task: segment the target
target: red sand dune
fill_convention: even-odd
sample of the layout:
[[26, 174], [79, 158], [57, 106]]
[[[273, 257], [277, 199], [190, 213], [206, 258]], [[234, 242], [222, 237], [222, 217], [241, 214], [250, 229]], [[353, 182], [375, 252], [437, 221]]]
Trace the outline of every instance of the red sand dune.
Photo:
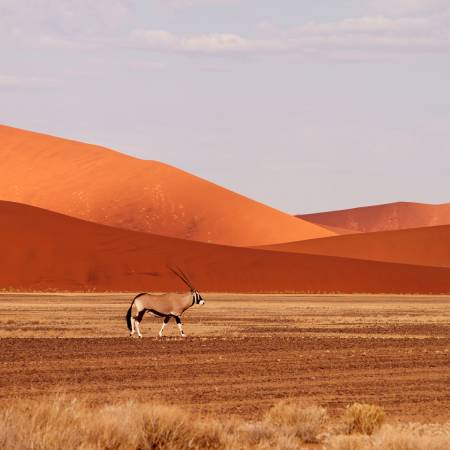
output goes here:
[[337, 236], [329, 238], [317, 239], [265, 246], [259, 248], [277, 251], [312, 254], [337, 256], [369, 260], [440, 267], [450, 267], [450, 225], [441, 226], [360, 234]]
[[393, 230], [424, 227], [450, 224], [450, 203], [434, 205], [418, 203], [399, 202], [394, 203], [342, 210], [300, 215], [296, 216], [297, 217], [315, 224], [334, 227], [362, 232], [369, 232]]
[[168, 271], [167, 264], [177, 264], [189, 273], [196, 286], [202, 291], [245, 292], [318, 292], [417, 293], [450, 293], [450, 269], [374, 262], [324, 256], [284, 253], [236, 247], [230, 247], [165, 237], [109, 227], [88, 222], [30, 206], [0, 201], [0, 251], [3, 263], [0, 273], [0, 289], [47, 290], [147, 291], [182, 289], [182, 283]]
[[4, 126], [0, 126], [0, 199], [32, 205], [90, 221], [126, 229], [201, 241], [243, 246], [258, 245], [329, 236], [336, 233], [271, 208], [163, 163], [137, 159], [105, 148]]

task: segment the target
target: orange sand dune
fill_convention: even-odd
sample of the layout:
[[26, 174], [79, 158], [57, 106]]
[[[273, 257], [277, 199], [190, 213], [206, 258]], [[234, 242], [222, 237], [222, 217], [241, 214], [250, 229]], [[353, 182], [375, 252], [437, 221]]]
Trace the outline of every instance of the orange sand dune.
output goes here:
[[0, 125], [0, 199], [32, 205], [94, 222], [132, 230], [201, 241], [243, 246], [264, 244], [329, 236], [336, 233], [271, 208], [160, 162], [140, 160], [105, 148], [8, 127]]
[[362, 232], [369, 232], [393, 230], [450, 224], [450, 203], [437, 205], [416, 203], [400, 202], [394, 203], [334, 211], [311, 214], [298, 215], [297, 217], [316, 224], [340, 228]]
[[329, 225], [325, 225], [321, 224], [320, 226], [333, 232], [337, 234], [335, 235], [344, 235], [361, 233], [360, 231], [356, 230], [344, 229], [346, 228], [337, 227]]
[[262, 248], [277, 251], [337, 256], [380, 261], [441, 267], [450, 267], [450, 224], [441, 226], [360, 234], [349, 235], [295, 242], [261, 247]]
[[252, 292], [317, 292], [430, 293], [450, 293], [450, 269], [383, 263], [325, 256], [284, 253], [236, 247], [230, 247], [152, 235], [95, 224], [30, 206], [0, 201], [0, 252], [3, 262], [0, 274], [0, 289], [44, 290], [48, 289], [71, 290], [128, 291], [182, 289], [182, 283], [168, 271], [167, 264], [177, 264], [187, 271], [198, 288], [205, 291]]

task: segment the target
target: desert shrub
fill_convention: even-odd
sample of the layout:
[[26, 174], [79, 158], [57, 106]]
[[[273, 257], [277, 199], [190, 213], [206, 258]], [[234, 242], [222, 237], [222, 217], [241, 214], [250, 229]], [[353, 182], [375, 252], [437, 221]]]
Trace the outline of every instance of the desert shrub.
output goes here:
[[370, 435], [382, 425], [385, 419], [385, 414], [382, 408], [375, 405], [355, 403], [345, 409], [344, 420], [347, 432], [348, 433], [360, 433]]
[[277, 427], [266, 420], [258, 422], [245, 422], [241, 424], [235, 436], [235, 443], [230, 448], [235, 449], [272, 450], [292, 450], [301, 448], [302, 441], [296, 437], [292, 429], [288, 427]]
[[24, 401], [3, 409], [0, 413], [0, 448], [7, 448], [11, 450], [27, 448], [39, 449], [96, 449], [100, 448], [115, 449], [130, 449], [134, 448], [145, 449], [226, 449], [228, 436], [224, 426], [213, 419], [196, 417], [176, 407], [161, 405], [132, 402], [120, 403], [99, 407], [91, 406], [77, 400], [57, 399], [53, 401], [29, 402]]
[[327, 420], [327, 413], [325, 408], [313, 405], [305, 405], [300, 402], [290, 401], [280, 401], [271, 408], [267, 413], [265, 419], [282, 430], [285, 430], [285, 434], [291, 433], [306, 443], [312, 443], [317, 441], [317, 437]]

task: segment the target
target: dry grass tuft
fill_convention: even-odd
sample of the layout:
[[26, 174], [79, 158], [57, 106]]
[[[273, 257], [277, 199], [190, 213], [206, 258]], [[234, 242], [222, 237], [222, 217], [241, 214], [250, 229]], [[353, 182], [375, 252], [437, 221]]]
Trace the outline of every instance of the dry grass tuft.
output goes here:
[[300, 448], [301, 442], [293, 433], [292, 430], [285, 427], [281, 428], [277, 428], [272, 424], [266, 421], [246, 423], [241, 424], [235, 436], [235, 445], [232, 446], [233, 450], [238, 449], [270, 450], [274, 449], [281, 450], [290, 450]]
[[370, 437], [366, 435], [356, 434], [352, 435], [339, 435], [332, 438], [329, 444], [332, 450], [367, 450], [372, 449], [372, 445]]
[[385, 420], [385, 413], [383, 409], [375, 405], [355, 403], [345, 409], [344, 420], [347, 432], [348, 433], [360, 433], [370, 435], [376, 430], [379, 429]]
[[258, 446], [262, 447], [264, 444], [273, 442], [276, 440], [277, 430], [273, 425], [267, 422], [256, 422], [252, 423], [245, 423], [241, 425], [238, 429], [239, 436], [241, 441], [245, 441], [251, 446]]
[[383, 426], [376, 434], [373, 438], [374, 446], [372, 447], [376, 450], [446, 450], [450, 449], [450, 424], [444, 425], [428, 425], [408, 424], [395, 426], [389, 425]]
[[384, 425], [371, 436], [358, 434], [352, 435], [339, 435], [332, 438], [329, 443], [330, 449], [335, 450], [450, 450], [450, 424], [442, 425], [430, 425], [405, 424], [401, 425]]
[[117, 449], [223, 449], [227, 447], [227, 434], [224, 426], [210, 418], [203, 420], [172, 406], [131, 402], [96, 407], [74, 399], [59, 398], [53, 401], [34, 402], [22, 401], [0, 412], [0, 448], [7, 448], [11, 450], [27, 448], [40, 449], [96, 449], [100, 448]]
[[317, 442], [317, 436], [322, 430], [327, 420], [327, 413], [325, 408], [313, 405], [308, 406], [298, 402], [290, 401], [280, 401], [269, 410], [266, 415], [266, 421], [276, 426], [285, 431], [285, 434], [292, 434], [306, 443], [312, 443]]

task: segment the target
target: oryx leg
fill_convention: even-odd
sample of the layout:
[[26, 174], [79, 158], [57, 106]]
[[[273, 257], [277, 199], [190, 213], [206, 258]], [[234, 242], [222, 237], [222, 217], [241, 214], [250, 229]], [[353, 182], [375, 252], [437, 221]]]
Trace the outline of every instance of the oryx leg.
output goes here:
[[137, 333], [139, 338], [142, 338], [142, 335], [140, 329], [140, 322], [136, 321], [136, 324], [135, 325]]
[[178, 316], [175, 317], [178, 328], [179, 328], [181, 337], [186, 337], [186, 336], [183, 330], [183, 325], [180, 317]]
[[135, 319], [134, 324], [134, 328], [136, 329], [139, 338], [142, 338], [142, 335], [140, 329], [140, 323], [144, 315], [145, 311], [143, 310], [139, 312]]
[[133, 316], [131, 314], [130, 321], [131, 329], [130, 333], [130, 337], [132, 337], [135, 333], [135, 320]]
[[159, 332], [159, 337], [163, 337], [163, 331], [168, 322], [170, 321], [171, 317], [169, 316], [167, 317], [165, 317], [161, 328]]

